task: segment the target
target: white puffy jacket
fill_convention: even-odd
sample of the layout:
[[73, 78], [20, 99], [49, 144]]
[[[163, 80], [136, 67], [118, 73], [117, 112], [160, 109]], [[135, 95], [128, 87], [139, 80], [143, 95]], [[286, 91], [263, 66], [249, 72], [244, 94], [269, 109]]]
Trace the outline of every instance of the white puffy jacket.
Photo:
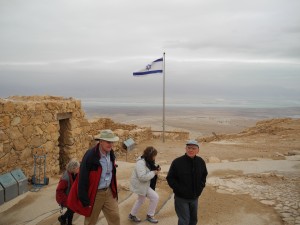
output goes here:
[[146, 165], [146, 163], [144, 159], [140, 157], [137, 160], [136, 165], [132, 173], [131, 179], [130, 181], [131, 187], [130, 185], [130, 190], [135, 193], [141, 195], [146, 196], [147, 191], [150, 186], [150, 180], [155, 176], [155, 172], [150, 170]]

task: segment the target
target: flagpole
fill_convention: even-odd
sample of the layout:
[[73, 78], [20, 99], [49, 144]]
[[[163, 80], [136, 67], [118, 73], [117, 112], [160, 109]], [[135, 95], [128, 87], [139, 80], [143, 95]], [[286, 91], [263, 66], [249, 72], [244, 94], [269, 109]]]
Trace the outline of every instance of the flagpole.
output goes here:
[[162, 120], [163, 124], [163, 135], [162, 133], [163, 138], [163, 142], [165, 142], [165, 51], [163, 54], [163, 122]]

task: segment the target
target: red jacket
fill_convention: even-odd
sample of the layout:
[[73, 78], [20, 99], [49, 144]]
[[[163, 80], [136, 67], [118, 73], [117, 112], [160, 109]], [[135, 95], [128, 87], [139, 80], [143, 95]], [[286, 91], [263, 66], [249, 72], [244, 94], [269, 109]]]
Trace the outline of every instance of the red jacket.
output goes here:
[[[67, 204], [68, 208], [79, 214], [86, 216], [90, 216], [92, 211], [102, 171], [100, 161], [99, 143], [96, 146], [86, 152], [82, 160], [80, 167], [80, 171], [77, 178], [74, 183], [71, 189], [68, 197]], [[115, 155], [112, 149], [110, 152], [110, 158], [113, 164], [112, 177], [110, 187], [114, 198], [117, 198], [117, 187], [116, 174]]]
[[70, 191], [71, 187], [72, 186], [74, 181], [72, 175], [72, 174], [67, 171], [65, 171], [60, 179], [60, 180], [57, 186], [56, 191], [56, 200], [58, 204], [65, 207], [67, 205], [67, 201], [68, 195]]

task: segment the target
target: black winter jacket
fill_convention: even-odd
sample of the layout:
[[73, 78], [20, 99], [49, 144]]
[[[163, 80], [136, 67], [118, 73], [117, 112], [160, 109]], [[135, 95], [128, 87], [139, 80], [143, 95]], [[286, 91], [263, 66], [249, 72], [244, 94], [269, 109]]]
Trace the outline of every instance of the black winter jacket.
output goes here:
[[205, 162], [201, 157], [197, 156], [191, 158], [185, 154], [185, 155], [177, 158], [173, 161], [171, 165], [166, 179], [169, 185], [173, 190], [175, 196], [180, 197], [186, 199], [196, 199], [201, 195], [202, 191], [205, 186], [206, 182], [206, 178], [208, 174]]

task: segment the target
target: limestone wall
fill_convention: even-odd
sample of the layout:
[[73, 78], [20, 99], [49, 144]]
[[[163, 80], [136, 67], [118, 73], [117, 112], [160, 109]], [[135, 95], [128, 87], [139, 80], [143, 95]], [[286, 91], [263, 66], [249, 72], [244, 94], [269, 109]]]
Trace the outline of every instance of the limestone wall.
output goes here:
[[[126, 140], [130, 138], [131, 138], [135, 141], [136, 145], [145, 140], [148, 140], [153, 138], [152, 132], [150, 128], [143, 128], [136, 126], [138, 125], [130, 124], [125, 124], [117, 123], [112, 120], [109, 118], [100, 118], [100, 119], [92, 121], [88, 121], [90, 122], [90, 126], [91, 128], [89, 133], [92, 137], [99, 133], [99, 130], [106, 129], [110, 129], [114, 131], [120, 138], [119, 142], [114, 145], [114, 150], [118, 151], [122, 149], [122, 143]], [[92, 146], [96, 143], [92, 142], [91, 141], [90, 146]]]
[[70, 158], [83, 156], [82, 149], [86, 149], [90, 138], [87, 134], [90, 128], [88, 122], [84, 117], [85, 115], [81, 108], [81, 102], [72, 98], [67, 98], [48, 96], [41, 96], [21, 97], [16, 96], [6, 99], [0, 99], [0, 173], [6, 172], [16, 168], [21, 168], [27, 176], [33, 174], [34, 160], [34, 155], [46, 155], [47, 174], [51, 175], [59, 173], [60, 169]]

